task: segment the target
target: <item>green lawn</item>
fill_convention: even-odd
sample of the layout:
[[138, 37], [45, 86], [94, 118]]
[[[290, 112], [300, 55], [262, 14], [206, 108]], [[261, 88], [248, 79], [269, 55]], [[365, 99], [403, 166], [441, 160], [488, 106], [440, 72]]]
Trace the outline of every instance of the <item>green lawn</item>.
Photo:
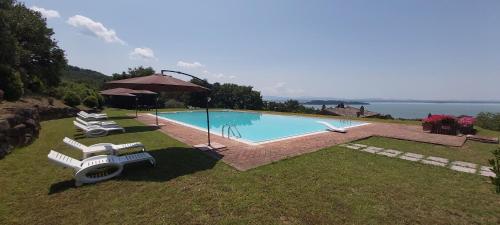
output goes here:
[[[102, 142], [125, 142], [140, 141], [146, 144], [151, 153], [157, 160], [158, 166], [154, 168], [142, 163], [127, 167], [121, 177], [93, 185], [85, 185], [79, 188], [73, 187], [72, 171], [55, 166], [48, 162], [46, 155], [51, 148], [78, 158], [79, 153], [64, 146], [61, 141], [64, 136], [74, 137], [75, 132], [70, 119], [65, 119], [43, 122], [43, 129], [38, 140], [30, 146], [16, 150], [0, 162], [0, 224], [65, 224], [69, 223], [94, 224], [299, 224], [500, 224], [500, 195], [496, 195], [487, 178], [469, 174], [455, 172], [447, 169], [387, 158], [338, 147], [333, 147], [264, 166], [245, 172], [239, 172], [219, 161], [213, 159], [157, 131], [149, 129], [132, 119], [124, 118], [125, 111], [109, 111], [115, 120], [127, 128], [128, 132], [95, 139], [78, 139], [87, 144]], [[363, 140], [383, 147], [401, 146], [401, 150], [409, 150], [414, 143], [383, 139]], [[482, 156], [476, 160], [484, 160]]]

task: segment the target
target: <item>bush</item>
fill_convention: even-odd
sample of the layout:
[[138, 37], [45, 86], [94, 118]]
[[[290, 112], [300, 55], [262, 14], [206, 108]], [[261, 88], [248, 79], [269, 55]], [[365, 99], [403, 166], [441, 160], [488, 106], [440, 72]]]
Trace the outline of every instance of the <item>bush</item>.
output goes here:
[[167, 108], [185, 108], [185, 104], [182, 102], [176, 101], [178, 100], [171, 99], [167, 101], [166, 100], [164, 107]]
[[480, 112], [476, 118], [476, 125], [477, 125], [485, 129], [500, 131], [500, 113], [496, 113]]
[[459, 127], [458, 120], [454, 116], [448, 115], [431, 115], [431, 116], [424, 119], [423, 118], [422, 124], [424, 131], [429, 131], [432, 133], [456, 135]]
[[16, 72], [13, 70], [8, 66], [4, 65], [0, 65], [0, 87], [4, 92], [4, 99], [9, 101], [13, 101], [17, 100], [22, 97], [24, 93], [23, 88], [23, 83], [20, 76], [19, 72]]
[[500, 194], [500, 148], [493, 151], [494, 158], [489, 160], [489, 162], [492, 168], [492, 172], [495, 173], [496, 177], [490, 177], [492, 182], [496, 187], [496, 193], [499, 194]]
[[90, 108], [94, 108], [98, 106], [99, 104], [99, 103], [96, 97], [94, 96], [88, 96], [83, 100], [83, 104], [88, 107]]
[[103, 108], [104, 104], [104, 99], [102, 95], [98, 94], [96, 94], [97, 99], [98, 103], [98, 107], [101, 108]]
[[80, 97], [75, 93], [70, 91], [64, 95], [63, 100], [66, 105], [73, 107], [79, 105], [81, 101]]

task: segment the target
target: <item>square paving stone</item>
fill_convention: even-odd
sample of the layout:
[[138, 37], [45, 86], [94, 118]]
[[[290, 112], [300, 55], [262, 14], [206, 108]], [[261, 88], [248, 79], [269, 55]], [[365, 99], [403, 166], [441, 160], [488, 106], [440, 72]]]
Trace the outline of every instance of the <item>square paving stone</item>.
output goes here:
[[450, 163], [449, 162], [449, 160], [445, 158], [430, 156], [426, 158], [428, 159], [427, 160], [438, 162], [446, 164]]
[[456, 165], [452, 165], [450, 168], [450, 169], [461, 172], [471, 173], [475, 173], [476, 171], [476, 169], [467, 167], [460, 166]]
[[371, 153], [375, 153], [379, 152], [383, 150], [383, 148], [381, 148], [370, 146], [370, 147], [363, 149], [360, 150], [366, 152]]
[[419, 154], [411, 153], [405, 153], [405, 154], [399, 157], [400, 158], [406, 160], [413, 161], [417, 161], [421, 160], [424, 156]]
[[396, 157], [396, 156], [401, 154], [402, 152], [396, 150], [388, 149], [377, 153], [378, 154], [390, 157]]
[[462, 167], [466, 167], [474, 169], [478, 166], [476, 164], [467, 162], [459, 161], [455, 161], [451, 163], [453, 164], [452, 165], [460, 166]]
[[357, 146], [361, 148], [364, 148], [369, 146], [362, 144], [358, 144], [356, 143], [351, 145]]
[[448, 164], [446, 163], [441, 162], [430, 160], [425, 159], [419, 162], [430, 165], [445, 167]]
[[480, 171], [480, 175], [485, 176], [492, 177], [496, 177], [496, 174], [491, 171], [492, 167], [485, 166], [481, 166]]
[[480, 175], [490, 177], [496, 177], [496, 174], [490, 171], [483, 171], [482, 169], [479, 173]]
[[361, 148], [357, 146], [347, 145], [346, 147], [350, 149], [357, 150]]
[[424, 156], [420, 154], [410, 153], [405, 153], [404, 155], [408, 157], [419, 158], [420, 159], [424, 157]]
[[490, 173], [493, 168], [488, 166], [481, 166], [480, 170], [485, 171], [490, 171]]

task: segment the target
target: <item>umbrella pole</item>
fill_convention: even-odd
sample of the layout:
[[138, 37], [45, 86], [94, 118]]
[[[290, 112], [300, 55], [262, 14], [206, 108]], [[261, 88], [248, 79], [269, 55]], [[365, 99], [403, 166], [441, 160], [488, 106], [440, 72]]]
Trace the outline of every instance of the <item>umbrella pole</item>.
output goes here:
[[209, 101], [208, 97], [207, 96], [206, 109], [206, 115], [207, 123], [208, 139], [208, 146], [211, 146], [210, 133], [210, 128], [209, 113], [208, 109]]
[[158, 120], [158, 96], [155, 101], [155, 107], [156, 105], [155, 109], [156, 113], [155, 111], [156, 117], [156, 125], [158, 126], [159, 125]]

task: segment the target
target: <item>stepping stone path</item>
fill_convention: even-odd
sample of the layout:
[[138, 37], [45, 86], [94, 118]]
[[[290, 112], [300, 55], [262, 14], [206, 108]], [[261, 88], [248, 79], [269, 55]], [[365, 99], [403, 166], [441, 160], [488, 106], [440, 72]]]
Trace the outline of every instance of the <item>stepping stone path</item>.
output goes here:
[[418, 162], [429, 165], [444, 167], [457, 171], [467, 173], [478, 174], [482, 176], [491, 177], [496, 177], [495, 173], [491, 172], [491, 167], [485, 166], [479, 166], [473, 163], [460, 161], [454, 161], [450, 163], [449, 159], [439, 157], [431, 156], [425, 157], [424, 155], [408, 152], [404, 152], [396, 150], [390, 149], [385, 149], [378, 147], [354, 143], [349, 143], [347, 144], [341, 144], [340, 146], [355, 150], [381, 155], [393, 158], [399, 157], [398, 158], [410, 161]]

